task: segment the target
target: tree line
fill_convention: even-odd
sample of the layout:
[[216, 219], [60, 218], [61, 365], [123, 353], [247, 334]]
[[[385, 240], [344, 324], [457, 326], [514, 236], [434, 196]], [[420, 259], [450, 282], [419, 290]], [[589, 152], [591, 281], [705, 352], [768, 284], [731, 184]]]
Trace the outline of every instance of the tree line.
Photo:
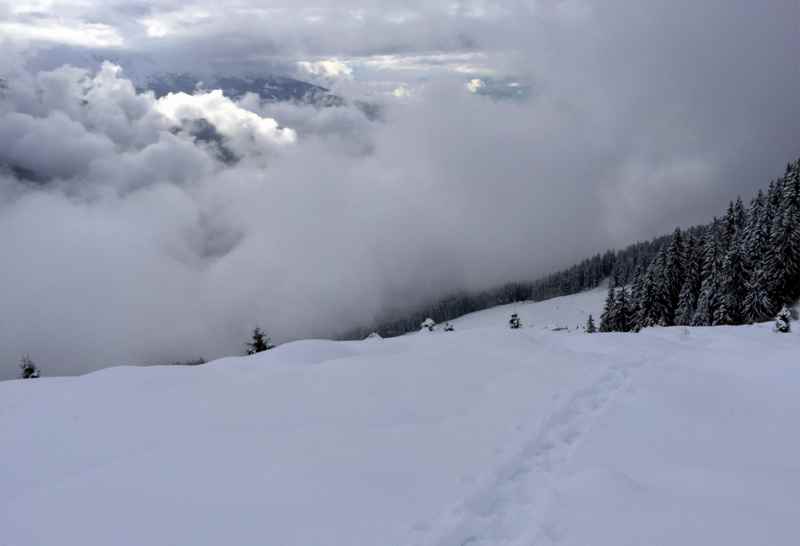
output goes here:
[[771, 182], [766, 192], [760, 191], [747, 207], [740, 198], [730, 204], [724, 217], [647, 241], [637, 242], [621, 250], [599, 253], [571, 267], [532, 281], [518, 281], [477, 293], [456, 293], [399, 317], [385, 317], [373, 324], [351, 331], [342, 338], [359, 340], [374, 331], [386, 338], [417, 330], [421, 322], [429, 317], [438, 322], [444, 322], [465, 314], [519, 301], [540, 301], [596, 288], [604, 279], [611, 278], [607, 309], [601, 318], [600, 329], [604, 331], [629, 331], [653, 325], [694, 325], [739, 324], [770, 319], [785, 304], [795, 302], [800, 293], [800, 160], [788, 164], [785, 176]]
[[725, 215], [704, 226], [685, 231], [677, 229], [647, 264], [639, 264], [632, 278], [625, 280], [613, 274], [600, 326], [600, 331], [634, 331], [656, 325], [666, 326], [679, 325], [694, 326], [737, 325], [770, 320], [784, 307], [789, 307], [800, 298], [800, 159], [788, 165], [784, 176], [770, 183], [766, 193], [761, 189], [747, 206], [739, 198], [730, 204]]
[[622, 281], [632, 278], [637, 267], [650, 261], [669, 237], [660, 237], [649, 241], [635, 243], [622, 250], [599, 253], [567, 269], [553, 273], [534, 281], [520, 281], [507, 283], [499, 287], [476, 293], [463, 292], [450, 295], [432, 304], [424, 305], [401, 317], [385, 318], [371, 325], [355, 329], [342, 336], [343, 339], [362, 339], [371, 332], [376, 332], [383, 337], [397, 336], [417, 330], [421, 322], [430, 317], [438, 323], [445, 322], [466, 314], [500, 305], [524, 301], [541, 301], [555, 297], [574, 294], [597, 287], [604, 279], [614, 274]]

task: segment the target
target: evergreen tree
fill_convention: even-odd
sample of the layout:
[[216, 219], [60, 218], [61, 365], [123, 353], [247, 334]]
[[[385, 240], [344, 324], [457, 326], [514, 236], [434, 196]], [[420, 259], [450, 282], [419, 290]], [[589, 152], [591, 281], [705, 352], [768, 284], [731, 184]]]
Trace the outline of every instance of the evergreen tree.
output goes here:
[[616, 292], [614, 303], [614, 322], [613, 327], [614, 331], [629, 332], [635, 327], [635, 321], [632, 315], [632, 307], [630, 303], [628, 292], [625, 287], [620, 287]]
[[737, 220], [734, 203], [730, 202], [725, 216], [720, 224], [719, 236], [720, 246], [723, 252], [727, 251], [730, 245], [736, 236], [737, 230]]
[[766, 268], [767, 277], [770, 282], [770, 301], [777, 305], [793, 303], [800, 295], [800, 171], [800, 166], [796, 163], [787, 167], [787, 173], [783, 180], [776, 185], [777, 205], [771, 228]]
[[720, 273], [720, 286], [722, 294], [720, 305], [716, 310], [715, 319], [715, 324], [739, 324], [743, 322], [743, 313], [742, 309], [743, 301], [746, 296], [747, 278], [739, 240], [735, 239], [730, 245], [725, 255]]
[[747, 282], [745, 289], [745, 296], [742, 305], [742, 312], [743, 320], [750, 323], [763, 321], [767, 320], [772, 315], [773, 307], [769, 299], [768, 286], [762, 267], [758, 267], [751, 275]]
[[648, 267], [642, 278], [639, 297], [635, 303], [636, 313], [634, 325], [636, 330], [651, 327], [658, 324], [660, 318], [659, 295], [659, 279], [661, 271], [662, 258], [662, 254], [657, 254]]
[[756, 263], [763, 254], [767, 246], [769, 239], [769, 232], [767, 214], [766, 199], [762, 191], [759, 191], [756, 197], [751, 204], [747, 223], [744, 229], [744, 243], [745, 260], [748, 270], [752, 272]]
[[510, 318], [509, 321], [509, 327], [512, 329], [519, 329], [521, 325], [521, 321], [517, 313], [513, 313]]
[[701, 291], [702, 273], [702, 247], [696, 236], [692, 235], [686, 240], [686, 247], [684, 269], [684, 281], [679, 294], [677, 308], [675, 314], [675, 324], [686, 326], [691, 325], [696, 310], [697, 300]]
[[734, 205], [734, 216], [736, 228], [737, 233], [742, 233], [745, 229], [748, 223], [748, 216], [747, 211], [740, 196], [738, 196], [736, 201]]
[[687, 326], [692, 324], [692, 320], [696, 311], [696, 306], [697, 300], [693, 292], [692, 279], [686, 277], [686, 279], [679, 295], [679, 301], [676, 313], [675, 324], [680, 325]]
[[643, 289], [644, 275], [642, 264], [637, 264], [635, 270], [632, 280], [630, 305], [631, 319], [631, 329], [634, 331], [639, 331], [640, 327], [638, 320], [640, 313], [640, 300], [642, 296]]
[[609, 286], [603, 312], [601, 315], [600, 328], [599, 328], [601, 332], [610, 332], [615, 330], [617, 320], [616, 311], [616, 296], [615, 294], [616, 290], [612, 280], [609, 284]]
[[701, 290], [698, 299], [696, 312], [692, 322], [694, 326], [714, 325], [721, 297], [719, 285], [720, 281], [721, 255], [719, 236], [720, 225], [718, 220], [714, 218], [714, 221], [707, 231], [703, 247], [703, 265]]
[[250, 355], [265, 351], [274, 348], [269, 337], [267, 337], [263, 331], [257, 326], [253, 331], [250, 342], [246, 344], [247, 350], [247, 354]]
[[433, 332], [435, 329], [435, 322], [432, 318], [428, 317], [420, 324], [420, 330], [423, 331]]
[[790, 325], [791, 321], [791, 313], [788, 307], [784, 305], [781, 310], [778, 314], [776, 318], [775, 331], [782, 333], [789, 333], [791, 329]]
[[683, 234], [680, 229], [676, 229], [664, 254], [661, 276], [662, 280], [659, 293], [659, 299], [658, 322], [663, 325], [670, 326], [675, 324], [675, 313], [677, 309], [681, 290], [685, 277], [684, 269], [686, 262]]
[[591, 314], [589, 314], [589, 316], [587, 320], [585, 331], [590, 334], [597, 332], [596, 327], [593, 318]]
[[32, 360], [29, 355], [24, 355], [21, 359], [19, 366], [21, 371], [20, 374], [20, 378], [25, 379], [40, 378], [40, 371], [36, 365]]

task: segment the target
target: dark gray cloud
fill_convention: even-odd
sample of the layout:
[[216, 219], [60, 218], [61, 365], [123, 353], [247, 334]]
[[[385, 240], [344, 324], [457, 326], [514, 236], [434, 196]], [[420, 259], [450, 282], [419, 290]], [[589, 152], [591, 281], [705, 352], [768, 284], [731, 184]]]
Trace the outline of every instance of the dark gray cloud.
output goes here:
[[[408, 306], [451, 290], [482, 288], [511, 279], [535, 277], [596, 251], [708, 219], [739, 193], [747, 195], [781, 172], [781, 164], [800, 153], [800, 76], [796, 2], [542, 1], [536, 2], [271, 2], [268, 9], [255, 2], [22, 2], [0, 10], [4, 55], [0, 63], [0, 160], [0, 210], [0, 377], [10, 377], [19, 354], [29, 351], [49, 373], [77, 373], [108, 365], [210, 357], [239, 352], [248, 329], [258, 322], [279, 341], [295, 337], [332, 335], [373, 318], [389, 307]], [[251, 94], [236, 102], [217, 93], [156, 97], [136, 92], [133, 84], [162, 69], [200, 73], [279, 72], [323, 82], [345, 97], [364, 97], [383, 106], [385, 120], [374, 123], [352, 106], [324, 109], [294, 104], [264, 103]], [[468, 82], [483, 79], [487, 86], [519, 82], [527, 98], [509, 101], [470, 92]], [[213, 125], [213, 138], [198, 138], [197, 126]], [[112, 59], [125, 69], [98, 67], [101, 59]], [[240, 159], [227, 162], [221, 148]], [[93, 69], [60, 67], [64, 62]]]

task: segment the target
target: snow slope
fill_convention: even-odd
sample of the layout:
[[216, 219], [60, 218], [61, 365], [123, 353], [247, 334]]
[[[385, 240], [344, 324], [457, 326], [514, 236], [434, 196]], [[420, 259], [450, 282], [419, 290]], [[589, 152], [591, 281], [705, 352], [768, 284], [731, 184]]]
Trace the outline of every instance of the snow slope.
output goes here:
[[[475, 546], [491, 545], [795, 545], [800, 535], [800, 456], [799, 335], [771, 333], [769, 326], [653, 329], [639, 334], [594, 334], [548, 331], [534, 326], [513, 331], [506, 327], [507, 311], [494, 309], [459, 319], [454, 333], [438, 332], [359, 342], [300, 341], [251, 357], [225, 359], [197, 367], [113, 368], [80, 377], [0, 382], [0, 543], [4, 546], [308, 545]], [[523, 305], [523, 319], [548, 321], [543, 304]], [[587, 303], [585, 293], [558, 303], [577, 314]]]
[[518, 313], [523, 327], [542, 329], [565, 328], [572, 330], [584, 328], [589, 314], [592, 314], [596, 325], [599, 325], [608, 289], [604, 282], [604, 285], [592, 290], [569, 296], [559, 297], [540, 302], [521, 302], [494, 307], [486, 310], [465, 315], [451, 322], [459, 330], [463, 329], [482, 328], [488, 325], [506, 325], [512, 313]]

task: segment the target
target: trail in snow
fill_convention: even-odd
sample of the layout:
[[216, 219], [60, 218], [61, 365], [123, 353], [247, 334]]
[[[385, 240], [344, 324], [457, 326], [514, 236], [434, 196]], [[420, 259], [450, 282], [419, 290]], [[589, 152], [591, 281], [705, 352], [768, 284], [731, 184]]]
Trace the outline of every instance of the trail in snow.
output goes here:
[[638, 359], [622, 364], [613, 365], [593, 384], [576, 392], [543, 420], [531, 439], [525, 442], [505, 462], [495, 469], [462, 501], [447, 511], [430, 530], [414, 539], [414, 544], [420, 546], [467, 546], [556, 544], [564, 531], [548, 523], [545, 517], [550, 506], [560, 471], [596, 419], [609, 405], [629, 388], [633, 372], [643, 364], [644, 360]]

